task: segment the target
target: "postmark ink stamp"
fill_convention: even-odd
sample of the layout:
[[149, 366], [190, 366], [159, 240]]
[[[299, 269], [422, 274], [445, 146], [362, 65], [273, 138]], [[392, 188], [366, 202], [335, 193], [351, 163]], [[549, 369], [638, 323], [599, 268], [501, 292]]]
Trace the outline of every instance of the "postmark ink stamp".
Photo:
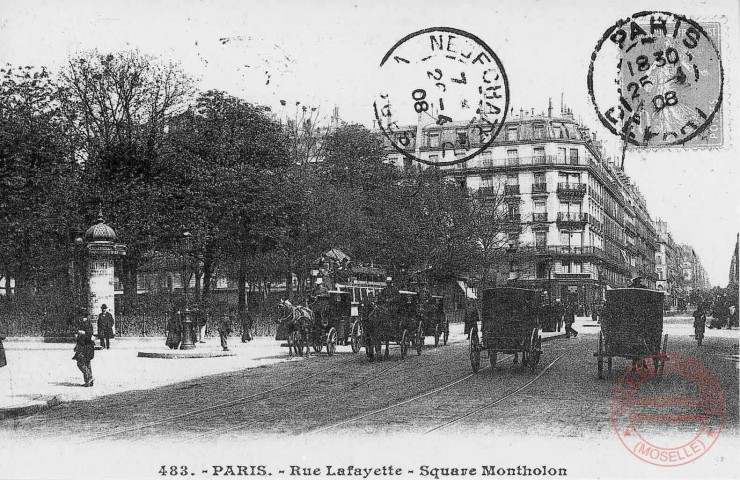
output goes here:
[[[397, 42], [385, 55], [380, 64], [381, 84], [373, 104], [376, 119], [380, 128], [395, 149], [405, 157], [430, 165], [445, 166], [464, 162], [474, 157], [490, 146], [503, 126], [509, 106], [509, 84], [503, 65], [493, 50], [479, 38], [462, 30], [444, 27], [435, 27], [411, 33]], [[468, 143], [463, 146], [451, 141], [442, 143], [442, 158], [434, 163], [424, 159], [419, 153], [423, 146], [423, 126], [431, 124], [441, 125], [452, 122], [468, 130]], [[413, 129], [407, 125], [417, 125]]]
[[611, 411], [612, 423], [619, 440], [634, 456], [650, 464], [667, 467], [683, 465], [699, 459], [715, 444], [724, 426], [726, 413], [726, 405], [721, 385], [706, 365], [694, 358], [678, 354], [658, 354], [646, 358], [633, 364], [618, 382], [612, 398]]
[[619, 21], [605, 32], [592, 54], [587, 81], [589, 94], [601, 122], [612, 132], [632, 147], [705, 146], [721, 146], [722, 138], [718, 113], [722, 104], [724, 75], [718, 43], [719, 23], [701, 24], [684, 16], [666, 12], [641, 12]]

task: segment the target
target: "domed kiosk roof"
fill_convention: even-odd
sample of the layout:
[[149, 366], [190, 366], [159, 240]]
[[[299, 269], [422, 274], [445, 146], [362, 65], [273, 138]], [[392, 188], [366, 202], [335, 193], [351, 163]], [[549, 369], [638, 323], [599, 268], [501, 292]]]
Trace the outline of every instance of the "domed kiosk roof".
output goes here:
[[114, 242], [116, 239], [116, 234], [114, 230], [105, 223], [101, 213], [100, 213], [96, 224], [90, 227], [85, 234], [85, 240], [88, 242]]

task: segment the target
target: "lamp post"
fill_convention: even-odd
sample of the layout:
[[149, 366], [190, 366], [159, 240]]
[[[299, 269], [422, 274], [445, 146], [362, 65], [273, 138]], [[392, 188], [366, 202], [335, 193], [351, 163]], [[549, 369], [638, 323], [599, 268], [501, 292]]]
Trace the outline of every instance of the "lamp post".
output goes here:
[[180, 240], [180, 244], [182, 261], [182, 282], [185, 306], [181, 314], [182, 330], [182, 339], [180, 347], [181, 350], [187, 350], [196, 348], [195, 341], [195, 335], [194, 328], [189, 307], [188, 291], [189, 277], [188, 262], [189, 264], [188, 256], [192, 250], [192, 235], [187, 229], [183, 229], [182, 236]]
[[545, 258], [548, 274], [548, 304], [552, 306], [552, 298], [554, 293], [552, 287], [552, 270], [553, 258], [549, 253]]

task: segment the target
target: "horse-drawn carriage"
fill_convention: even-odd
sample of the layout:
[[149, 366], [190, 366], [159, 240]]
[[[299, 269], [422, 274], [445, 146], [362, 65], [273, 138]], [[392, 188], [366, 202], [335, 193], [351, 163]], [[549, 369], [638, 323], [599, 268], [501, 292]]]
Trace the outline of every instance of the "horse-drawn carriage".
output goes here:
[[449, 336], [449, 321], [446, 317], [444, 310], [443, 296], [432, 295], [427, 297], [423, 304], [419, 306], [420, 310], [419, 314], [423, 322], [423, 334], [426, 336], [433, 335], [435, 347], [439, 345], [441, 339], [446, 346]]
[[423, 322], [418, 315], [418, 293], [409, 291], [395, 290], [391, 288], [386, 290], [368, 306], [366, 314], [362, 316], [362, 329], [364, 334], [367, 357], [371, 360], [380, 355], [382, 344], [385, 344], [384, 358], [388, 358], [390, 341], [396, 343], [401, 347], [401, 358], [405, 358], [409, 347], [415, 347], [418, 355], [421, 354], [424, 341], [424, 327]]
[[360, 348], [360, 337], [359, 320], [352, 320], [351, 311], [351, 298], [349, 292], [339, 291], [329, 291], [324, 294], [316, 296], [307, 306], [295, 305], [286, 300], [281, 301], [281, 305], [287, 309], [288, 315], [282, 318], [277, 333], [276, 340], [287, 340], [290, 354], [303, 355], [304, 350], [308, 356], [309, 348], [313, 348], [314, 352], [319, 353], [326, 347], [327, 354], [331, 357], [336, 351], [337, 345], [352, 345], [352, 350], [356, 353]]
[[[663, 336], [663, 292], [644, 288], [630, 288], [608, 289], [602, 317], [598, 345], [598, 351], [593, 355], [597, 357], [597, 368], [598, 378], [603, 378], [603, 360], [607, 359], [608, 373], [612, 370], [612, 357], [623, 357], [635, 362], [652, 355], [665, 354], [667, 346], [668, 335]], [[665, 357], [655, 357], [654, 361], [656, 369], [662, 366]]]
[[540, 360], [542, 350], [539, 330], [540, 294], [535, 290], [507, 287], [484, 289], [482, 300], [482, 339], [479, 335], [477, 325], [473, 327], [470, 333], [470, 346], [469, 351], [472, 369], [477, 373], [480, 369], [482, 351], [487, 351], [492, 367], [496, 365], [498, 353], [515, 354], [515, 364], [518, 359], [518, 354], [522, 352], [522, 366], [529, 366], [533, 372]]

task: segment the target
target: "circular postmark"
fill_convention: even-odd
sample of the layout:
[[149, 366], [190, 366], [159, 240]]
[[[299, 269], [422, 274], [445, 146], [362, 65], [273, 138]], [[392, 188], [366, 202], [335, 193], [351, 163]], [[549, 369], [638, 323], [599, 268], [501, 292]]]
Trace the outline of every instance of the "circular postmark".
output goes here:
[[678, 466], [694, 461], [706, 453], [715, 443], [724, 425], [726, 410], [725, 399], [719, 382], [703, 363], [691, 357], [677, 354], [660, 354], [647, 357], [637, 362], [620, 378], [612, 396], [611, 413], [613, 426], [622, 444], [636, 457], [648, 463], [660, 466]]
[[[411, 33], [396, 43], [385, 55], [380, 64], [380, 87], [373, 104], [376, 118], [380, 128], [395, 149], [405, 157], [430, 165], [445, 166], [464, 162], [474, 157], [490, 146], [503, 126], [509, 106], [509, 85], [503, 66], [494, 51], [479, 38], [462, 30], [444, 27], [435, 27]], [[424, 127], [431, 125], [454, 127], [452, 135], [425, 139]], [[441, 149], [442, 158], [433, 161], [419, 153], [426, 149]]]
[[682, 145], [701, 134], [712, 122], [722, 103], [723, 85], [723, 72], [720, 55], [715, 43], [702, 26], [687, 17], [667, 12], [641, 12], [619, 21], [607, 30], [597, 44], [590, 63], [587, 81], [589, 94], [601, 122], [613, 133], [630, 145], [655, 147], [659, 146]]

